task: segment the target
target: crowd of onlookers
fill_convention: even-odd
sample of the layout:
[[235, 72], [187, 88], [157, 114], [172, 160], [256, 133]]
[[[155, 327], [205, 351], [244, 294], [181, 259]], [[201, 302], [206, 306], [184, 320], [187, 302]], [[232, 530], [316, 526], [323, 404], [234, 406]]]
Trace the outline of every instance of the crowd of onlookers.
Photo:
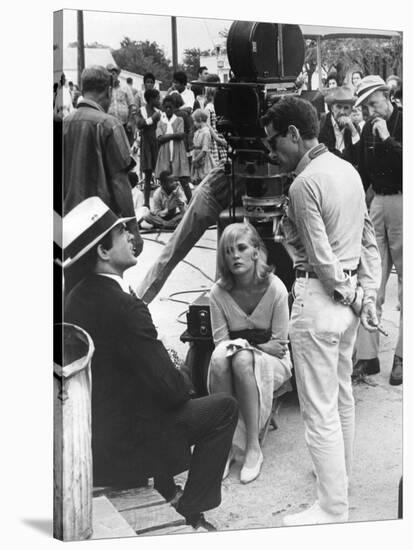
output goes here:
[[[175, 228], [192, 196], [192, 191], [215, 166], [226, 158], [226, 140], [217, 132], [214, 98], [216, 88], [207, 85], [220, 80], [217, 76], [209, 74], [206, 66], [199, 69], [198, 78], [206, 84], [189, 88], [186, 74], [180, 70], [174, 73], [172, 86], [164, 93], [155, 88], [155, 76], [149, 72], [143, 76], [143, 90], [136, 89], [131, 78], [127, 78], [125, 85], [120, 82], [119, 77], [121, 70], [111, 63], [106, 68], [112, 76], [111, 102], [108, 111], [122, 123], [136, 164], [129, 176], [133, 191], [134, 202], [141, 228]], [[54, 85], [54, 115], [56, 119], [63, 119], [74, 110], [82, 99], [81, 90], [71, 82], [67, 83], [63, 73], [60, 83]]]
[[[180, 71], [174, 72], [172, 86], [164, 93], [155, 88], [156, 80], [154, 74], [147, 72], [143, 78], [143, 90], [135, 88], [131, 77], [126, 78], [126, 84], [121, 83], [119, 76], [122, 70], [110, 63], [106, 68], [112, 76], [112, 95], [108, 113], [116, 117], [124, 127], [136, 165], [130, 173], [129, 177], [133, 190], [134, 203], [141, 228], [149, 230], [153, 228], [173, 229], [177, 226], [191, 198], [193, 190], [214, 167], [226, 159], [226, 142], [223, 136], [217, 132], [214, 99], [216, 88], [207, 84], [219, 82], [217, 75], [209, 74], [207, 67], [200, 67], [197, 80], [206, 84], [189, 86], [185, 72]], [[63, 73], [60, 82], [54, 84], [54, 116], [58, 119], [64, 118], [75, 109], [82, 98], [81, 89], [71, 81], [67, 83]], [[320, 115], [322, 128], [334, 109], [334, 89], [345, 89], [348, 97], [354, 95], [364, 75], [357, 69], [351, 73], [351, 83], [339, 87], [339, 79], [336, 73], [331, 73], [324, 79], [322, 92], [325, 98], [325, 114]], [[369, 112], [366, 106], [355, 107], [353, 102], [351, 112], [347, 114], [359, 135]], [[390, 75], [386, 82], [391, 91], [392, 101], [400, 107], [402, 102], [402, 81], [397, 75]], [[297, 87], [305, 88], [303, 81], [297, 80]], [[339, 150], [343, 152], [344, 140]]]

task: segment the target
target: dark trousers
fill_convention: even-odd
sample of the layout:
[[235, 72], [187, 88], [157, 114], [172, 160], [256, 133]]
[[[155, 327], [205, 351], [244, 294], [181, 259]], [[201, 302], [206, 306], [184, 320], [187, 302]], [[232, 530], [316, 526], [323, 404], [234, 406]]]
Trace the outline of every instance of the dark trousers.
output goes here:
[[[238, 404], [234, 398], [226, 394], [218, 394], [190, 400], [175, 413], [178, 423], [182, 424], [187, 432], [189, 445], [194, 445], [187, 481], [177, 509], [185, 518], [216, 507], [221, 503], [221, 483], [226, 462], [231, 446], [233, 434], [238, 420]], [[167, 501], [174, 497], [176, 487], [173, 478], [168, 476], [156, 476], [154, 480], [154, 487]]]

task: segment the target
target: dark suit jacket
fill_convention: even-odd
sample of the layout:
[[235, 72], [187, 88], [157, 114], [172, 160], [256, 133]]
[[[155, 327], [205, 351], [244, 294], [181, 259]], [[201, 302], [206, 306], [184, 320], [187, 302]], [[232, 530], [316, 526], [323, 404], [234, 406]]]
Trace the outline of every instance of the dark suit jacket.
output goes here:
[[64, 322], [75, 324], [85, 329], [94, 341], [95, 353], [92, 359], [92, 441], [94, 485], [107, 485], [132, 484], [138, 477], [151, 476], [161, 473], [174, 475], [188, 468], [190, 452], [183, 428], [178, 425], [175, 419], [175, 413], [190, 397], [181, 374], [173, 365], [165, 348], [159, 340], [148, 309], [142, 301], [125, 293], [116, 281], [100, 275], [90, 275], [75, 286], [66, 299]]
[[351, 132], [347, 127], [344, 131], [344, 148], [342, 153], [336, 147], [336, 140], [334, 130], [331, 119], [332, 115], [330, 111], [324, 118], [322, 116], [320, 123], [320, 130], [318, 139], [320, 143], [324, 143], [327, 147], [329, 151], [346, 160], [356, 167], [358, 162], [358, 144], [353, 145], [351, 136]]

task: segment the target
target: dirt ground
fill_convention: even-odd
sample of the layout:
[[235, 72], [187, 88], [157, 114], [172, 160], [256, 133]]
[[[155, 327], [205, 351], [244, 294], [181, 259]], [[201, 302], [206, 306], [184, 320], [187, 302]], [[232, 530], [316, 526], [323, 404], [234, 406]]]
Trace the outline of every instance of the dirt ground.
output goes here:
[[[390, 386], [388, 382], [396, 339], [399, 318], [396, 275], [392, 274], [389, 281], [382, 325], [389, 334], [388, 338], [382, 337], [380, 354], [381, 372], [368, 378], [370, 384], [362, 383], [354, 386], [356, 405], [356, 432], [354, 469], [350, 487], [350, 522], [397, 519], [398, 485], [402, 470], [402, 386]], [[284, 512], [296, 512], [312, 504], [315, 498], [315, 486], [309, 455], [304, 441], [303, 428], [296, 395], [291, 392], [283, 401], [278, 414], [278, 429], [269, 431], [263, 448], [264, 463], [260, 477], [246, 486], [239, 483], [239, 464], [232, 465], [230, 476], [223, 482], [221, 507], [207, 513], [209, 519], [221, 530], [229, 530], [280, 526]], [[179, 337], [186, 327], [186, 304], [174, 300], [190, 303], [200, 294], [192, 290], [202, 291], [210, 288], [215, 276], [216, 230], [211, 228], [174, 271], [157, 297], [149, 306], [161, 338], [184, 359], [187, 351], [187, 345], [180, 342]], [[136, 266], [124, 275], [135, 286], [160, 252], [163, 245], [171, 236], [167, 233], [145, 235], [145, 246]]]

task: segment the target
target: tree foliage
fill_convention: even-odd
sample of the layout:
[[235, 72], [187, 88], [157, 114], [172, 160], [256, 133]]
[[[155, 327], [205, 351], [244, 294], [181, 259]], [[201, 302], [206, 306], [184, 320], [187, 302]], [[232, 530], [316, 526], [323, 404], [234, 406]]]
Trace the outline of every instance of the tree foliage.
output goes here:
[[[400, 36], [389, 38], [333, 38], [321, 40], [321, 55], [322, 67], [328, 74], [333, 72], [337, 75], [338, 85], [342, 84], [348, 72], [354, 70], [360, 70], [364, 75], [377, 74], [385, 78], [391, 73], [401, 75], [402, 61], [402, 41]], [[317, 49], [315, 40], [307, 40], [304, 68], [310, 84], [312, 75], [317, 68]]]
[[143, 75], [147, 72], [152, 72], [157, 80], [162, 81], [161, 89], [166, 89], [171, 85], [173, 71], [171, 61], [165, 55], [164, 51], [156, 42], [144, 41], [134, 41], [126, 37], [121, 41], [120, 48], [112, 51], [112, 54], [118, 66], [122, 69]]

